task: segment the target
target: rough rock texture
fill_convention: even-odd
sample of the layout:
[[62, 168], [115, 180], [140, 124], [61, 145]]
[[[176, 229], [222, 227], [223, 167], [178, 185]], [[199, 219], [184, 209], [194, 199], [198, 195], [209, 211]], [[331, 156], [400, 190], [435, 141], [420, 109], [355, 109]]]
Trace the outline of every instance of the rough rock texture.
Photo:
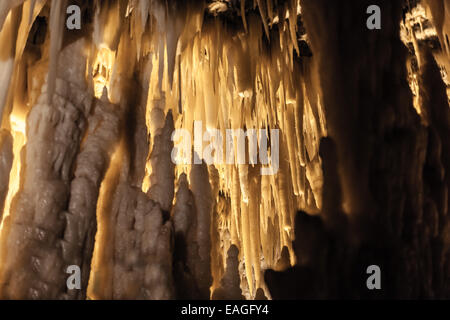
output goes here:
[[168, 212], [171, 210], [174, 193], [174, 182], [175, 178], [174, 171], [175, 166], [171, 159], [172, 154], [173, 144], [171, 138], [174, 128], [172, 113], [170, 111], [166, 117], [165, 126], [157, 132], [154, 141], [154, 145], [149, 160], [152, 167], [152, 173], [150, 177], [150, 184], [151, 186], [148, 192], [149, 197], [160, 204], [162, 209]]
[[190, 180], [191, 181], [190, 190], [185, 174], [180, 176], [178, 190], [176, 196], [176, 201], [172, 215], [174, 220], [176, 248], [174, 266], [175, 282], [177, 285], [177, 297], [183, 299], [209, 299], [210, 294], [209, 289], [212, 283], [210, 260], [210, 224], [212, 212], [212, 204], [211, 191], [208, 178], [208, 171], [206, 165], [192, 165]]
[[238, 256], [239, 252], [236, 246], [231, 245], [228, 251], [226, 267], [225, 273], [221, 280], [221, 286], [213, 292], [212, 297], [213, 300], [243, 300], [244, 296], [242, 295], [242, 291], [240, 287], [239, 264]]
[[74, 177], [71, 183], [69, 207], [66, 217], [67, 224], [62, 244], [64, 259], [67, 265], [77, 265], [81, 267], [82, 275], [82, 291], [68, 290], [69, 298], [85, 298], [90, 272], [92, 255], [97, 228], [96, 213], [100, 185], [108, 168], [113, 148], [119, 139], [120, 117], [118, 106], [102, 101], [97, 100], [94, 106], [93, 114], [88, 117], [89, 125], [85, 139], [76, 160], [74, 173]]
[[[299, 264], [283, 272], [267, 271], [265, 277], [274, 298], [448, 298], [450, 258], [448, 247], [449, 220], [448, 215], [448, 162], [449, 108], [442, 79], [428, 48], [424, 48], [421, 78], [424, 98], [421, 105], [431, 115], [429, 124], [425, 126], [412, 106], [412, 98], [405, 79], [406, 50], [397, 36], [402, 4], [390, 1], [379, 1], [382, 13], [382, 30], [370, 31], [360, 26], [364, 22], [362, 14], [371, 1], [344, 1], [338, 2], [303, 0], [302, 6], [304, 21], [319, 68], [328, 128], [329, 138], [321, 141], [321, 156], [323, 160], [324, 184], [323, 193], [324, 203], [320, 217], [311, 217], [302, 212], [297, 215], [295, 249]], [[372, 264], [379, 265], [382, 272], [382, 290], [368, 291], [365, 285], [365, 269]]]
[[[381, 8], [382, 30], [366, 29], [368, 0], [164, 1], [82, 1], [82, 30], [63, 29], [64, 0], [19, 0], [0, 3], [0, 207], [4, 215], [0, 238], [0, 298], [61, 299], [137, 299], [396, 298], [450, 298], [450, 228], [448, 210], [450, 160], [449, 55], [449, 7], [446, 0], [377, 1]], [[208, 144], [206, 137], [232, 129], [246, 130], [272, 128], [264, 146], [264, 133], [231, 149], [247, 152], [220, 159], [220, 152]], [[173, 131], [180, 128], [191, 134], [186, 163], [172, 163]], [[383, 291], [366, 290], [366, 268], [373, 263], [381, 267]], [[276, 175], [260, 175], [267, 165], [247, 153], [257, 146], [259, 160], [264, 151], [280, 163]], [[81, 291], [66, 288], [68, 265], [81, 266]], [[192, 148], [196, 159], [206, 158], [205, 153], [214, 151], [218, 163], [191, 164]], [[202, 140], [203, 150], [192, 140]], [[421, 2], [426, 9], [414, 10]]]
[[13, 156], [12, 144], [12, 140], [11, 136], [9, 132], [5, 130], [0, 130], [0, 152], [1, 156], [0, 161], [0, 207], [1, 211], [0, 216], [0, 223], [1, 223], [3, 216], [4, 203], [7, 195], [8, 189], [8, 185], [10, 177], [10, 171], [12, 166]]
[[172, 225], [171, 221], [163, 222], [161, 210], [158, 205], [149, 200], [142, 191], [122, 184], [117, 189], [111, 213], [115, 218], [115, 235], [111, 244], [114, 249], [113, 262], [113, 299], [169, 299], [174, 297], [172, 274], [167, 271], [172, 269], [172, 247], [173, 243], [172, 234]]
[[28, 142], [21, 160], [27, 164], [23, 169], [23, 184], [12, 204], [13, 214], [5, 220], [5, 232], [2, 236], [1, 251], [3, 264], [1, 270], [0, 296], [4, 298], [62, 298], [66, 289], [65, 283], [66, 273], [64, 234], [69, 221], [66, 215], [68, 207], [72, 172], [78, 153], [83, 133], [86, 126], [86, 117], [91, 108], [91, 97], [87, 92], [83, 79], [85, 60], [83, 53], [85, 43], [81, 40], [66, 48], [60, 57], [56, 90], [52, 100], [52, 105], [47, 105], [46, 84], [42, 89], [42, 93], [37, 103], [31, 110], [27, 123], [28, 130], [27, 135]]
[[[109, 169], [102, 184], [97, 211], [99, 219], [99, 231], [96, 237], [97, 244], [94, 254], [93, 267], [88, 294], [94, 299], [171, 299], [175, 297], [175, 289], [172, 272], [174, 244], [172, 221], [168, 221], [168, 214], [164, 214], [160, 204], [154, 200], [139, 188], [134, 186], [136, 177], [143, 176], [137, 172], [143, 172], [145, 163], [138, 157], [144, 155], [133, 148], [137, 144], [133, 139], [140, 137], [131, 131], [131, 137], [122, 141], [114, 152]], [[164, 180], [158, 180], [159, 186], [168, 181], [165, 177], [173, 175], [173, 164], [167, 164], [167, 151], [170, 155], [171, 149], [166, 147], [168, 133], [173, 126], [173, 121], [170, 113], [166, 118], [166, 123], [162, 131], [165, 135], [156, 137], [154, 151], [152, 155], [153, 162], [163, 161], [155, 175]], [[140, 123], [135, 113], [127, 124], [134, 128]], [[167, 198], [167, 192], [155, 198], [160, 201]], [[130, 135], [130, 131], [126, 128], [120, 134]], [[127, 111], [139, 113], [138, 109]], [[172, 198], [165, 202], [171, 204]]]

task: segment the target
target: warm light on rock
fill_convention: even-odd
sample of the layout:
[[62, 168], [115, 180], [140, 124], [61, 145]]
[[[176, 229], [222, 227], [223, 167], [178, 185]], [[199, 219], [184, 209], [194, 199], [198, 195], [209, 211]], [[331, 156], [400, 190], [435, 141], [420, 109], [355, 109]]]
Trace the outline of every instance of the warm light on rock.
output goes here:
[[[381, 20], [366, 28], [369, 0], [332, 2], [324, 0], [186, 1], [141, 0], [117, 1], [16, 0], [0, 2], [0, 211], [0, 299], [263, 299], [295, 297], [318, 298], [365, 297], [355, 274], [373, 264], [398, 276], [385, 297], [450, 297], [448, 196], [450, 164], [449, 71], [450, 5], [446, 0], [407, 1], [404, 5], [383, 0], [372, 8], [374, 14], [381, 12]], [[81, 290], [66, 287], [67, 266], [79, 266]], [[73, 5], [70, 16], [78, 27], [66, 28], [66, 6]], [[424, 280], [407, 287], [407, 277]]]

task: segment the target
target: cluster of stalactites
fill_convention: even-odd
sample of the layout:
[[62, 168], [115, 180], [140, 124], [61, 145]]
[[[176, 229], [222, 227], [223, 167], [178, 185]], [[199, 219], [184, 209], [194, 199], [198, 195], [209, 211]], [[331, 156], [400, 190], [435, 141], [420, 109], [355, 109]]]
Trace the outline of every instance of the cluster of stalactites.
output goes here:
[[423, 57], [421, 57], [421, 47], [424, 46], [430, 47], [434, 57], [440, 68], [442, 78], [447, 87], [447, 95], [450, 103], [450, 82], [448, 74], [450, 67], [450, 46], [449, 42], [450, 28], [450, 6], [447, 1], [433, 0], [419, 1], [412, 6], [406, 9], [401, 25], [400, 35], [402, 40], [408, 48], [410, 54], [407, 65], [408, 73], [408, 80], [413, 96], [414, 107], [421, 116], [424, 122], [428, 123], [427, 115], [423, 113], [418, 80], [420, 76], [420, 71], [423, 64]]
[[[307, 39], [299, 30], [300, 0], [280, 1], [273, 0], [205, 2], [183, 1], [125, 1], [94, 1], [93, 6], [82, 8], [90, 11], [90, 34], [83, 33], [83, 37], [90, 40], [87, 46], [86, 82], [94, 97], [107, 96], [109, 102], [119, 105], [137, 77], [146, 96], [145, 119], [149, 138], [148, 155], [141, 188], [162, 210], [170, 212], [172, 205], [178, 200], [173, 196], [180, 177], [193, 177], [191, 165], [170, 166], [170, 153], [157, 142], [168, 135], [164, 130], [169, 113], [176, 129], [187, 129], [194, 138], [194, 121], [202, 121], [204, 130], [215, 128], [224, 134], [227, 129], [279, 129], [279, 171], [274, 175], [260, 175], [260, 165], [215, 163], [208, 166], [212, 203], [196, 219], [209, 214], [211, 249], [211, 271], [213, 278], [213, 289], [219, 287], [226, 270], [227, 253], [233, 243], [238, 250], [241, 284], [247, 297], [254, 297], [258, 288], [264, 288], [262, 276], [264, 269], [279, 266], [283, 247], [289, 248], [291, 265], [296, 261], [292, 248], [294, 216], [297, 209], [304, 208], [316, 213], [321, 206], [322, 172], [318, 150], [320, 138], [326, 134], [326, 127], [314, 62], [306, 43], [299, 47], [299, 39]], [[39, 74], [48, 72], [47, 93], [50, 98], [55, 90], [58, 57], [68, 33], [64, 26], [65, 1], [20, 1], [16, 0], [0, 3], [0, 18], [2, 51], [0, 57], [0, 108], [3, 112], [3, 127], [14, 126], [8, 117], [20, 111], [25, 124], [24, 103], [16, 103], [18, 94], [11, 93], [9, 83], [16, 89], [22, 56], [33, 22], [39, 14], [49, 21], [49, 31], [44, 44], [48, 61], [40, 65]], [[222, 14], [235, 8], [240, 18], [230, 23]], [[34, 89], [43, 84], [46, 79], [32, 80]], [[25, 94], [32, 106], [33, 92]], [[195, 182], [185, 181], [190, 188], [195, 188]], [[7, 103], [8, 96], [13, 96], [14, 103]], [[193, 194], [201, 194], [201, 188]]]
[[[295, 211], [300, 208], [307, 208], [314, 213], [321, 205], [322, 174], [317, 142], [327, 133], [319, 90], [312, 74], [314, 65], [305, 52], [299, 52], [297, 22], [298, 2], [294, 1], [286, 9], [285, 20], [268, 19], [266, 9], [261, 9], [260, 15], [254, 12], [244, 14], [243, 28], [234, 28], [219, 19], [204, 18], [203, 8], [189, 9], [183, 25], [178, 28], [178, 23], [163, 27], [164, 34], [153, 33], [153, 50], [150, 55], [152, 65], [147, 106], [147, 120], [150, 136], [156, 135], [168, 110], [172, 110], [176, 128], [186, 129], [194, 139], [194, 122], [201, 121], [204, 130], [218, 129], [225, 138], [227, 129], [280, 129], [279, 146], [280, 161], [278, 173], [274, 175], [261, 175], [259, 166], [226, 164], [223, 157], [209, 167], [211, 184], [216, 186], [211, 232], [213, 288], [219, 285], [223, 272], [229, 246], [234, 243], [239, 250], [244, 289], [248, 297], [254, 296], [256, 289], [263, 286], [262, 273], [265, 268], [277, 267], [283, 247], [287, 247], [291, 254], [291, 263], [296, 262], [291, 245], [294, 235], [292, 229]], [[191, 170], [190, 164], [179, 164], [176, 168], [176, 177]], [[148, 162], [147, 177], [151, 177], [154, 169]], [[149, 178], [144, 184], [144, 192], [152, 185]], [[175, 14], [170, 22], [183, 20]], [[222, 151], [228, 152], [224, 141]], [[158, 22], [154, 28], [159, 28], [162, 23]]]

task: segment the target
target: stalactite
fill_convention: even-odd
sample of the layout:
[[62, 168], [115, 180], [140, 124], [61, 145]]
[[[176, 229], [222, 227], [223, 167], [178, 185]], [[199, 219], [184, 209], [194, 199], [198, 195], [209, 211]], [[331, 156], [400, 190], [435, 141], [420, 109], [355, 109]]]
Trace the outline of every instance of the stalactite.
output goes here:
[[23, 3], [26, 0], [14, 0], [10, 1], [3, 1], [0, 5], [0, 29], [2, 29], [8, 14], [10, 11], [11, 10]]
[[50, 33], [50, 61], [47, 86], [48, 86], [48, 102], [51, 103], [56, 83], [57, 64], [59, 52], [61, 50], [63, 38], [64, 30], [64, 13], [63, 15], [64, 10], [67, 6], [67, 0], [53, 0], [51, 5], [49, 25]]
[[[0, 79], [1, 83], [0, 92], [0, 115], [3, 116], [5, 107], [8, 102], [8, 95], [14, 72], [14, 61], [18, 32], [20, 21], [21, 12], [20, 8], [15, 8], [14, 10], [10, 11], [7, 17], [6, 22], [0, 32], [0, 39], [5, 45], [2, 49], [0, 55], [0, 65], [2, 72]], [[2, 123], [3, 125], [5, 121], [3, 117]]]

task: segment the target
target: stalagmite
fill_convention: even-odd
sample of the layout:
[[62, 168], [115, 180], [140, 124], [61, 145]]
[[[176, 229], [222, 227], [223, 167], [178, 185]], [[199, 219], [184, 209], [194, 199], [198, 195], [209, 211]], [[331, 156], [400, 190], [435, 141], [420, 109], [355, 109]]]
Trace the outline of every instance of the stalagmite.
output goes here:
[[196, 250], [195, 239], [196, 223], [194, 199], [188, 184], [186, 175], [183, 172], [178, 179], [178, 189], [176, 195], [176, 201], [172, 213], [172, 217], [174, 225], [175, 241], [174, 266], [174, 271], [176, 287], [176, 292], [177, 298], [199, 297], [199, 290], [194, 273], [196, 260], [198, 256], [195, 251]]
[[[85, 297], [90, 271], [92, 254], [94, 246], [95, 234], [97, 230], [96, 216], [97, 202], [100, 186], [108, 167], [114, 145], [118, 142], [120, 122], [120, 111], [117, 105], [108, 103], [106, 89], [101, 101], [96, 101], [93, 107], [93, 114], [88, 118], [89, 126], [86, 133], [86, 137], [80, 149], [80, 153], [76, 159], [74, 177], [71, 183], [71, 196], [66, 214], [67, 224], [66, 231], [62, 243], [63, 255], [66, 265], [80, 265], [82, 272], [82, 290], [79, 294], [81, 298]], [[69, 291], [69, 295], [77, 292]]]
[[121, 185], [117, 190], [117, 197], [112, 208], [112, 215], [117, 214], [116, 219], [115, 235], [113, 239], [114, 243], [112, 289], [112, 295], [108, 298], [119, 299], [169, 299], [174, 297], [172, 274], [166, 271], [171, 269], [172, 263], [172, 250], [171, 245], [172, 229], [171, 222], [163, 223], [161, 211], [157, 205], [148, 200], [141, 190]]
[[165, 125], [164, 126], [154, 139], [153, 149], [149, 160], [152, 166], [152, 173], [150, 177], [150, 188], [148, 192], [149, 197], [160, 205], [163, 210], [170, 212], [172, 204], [174, 192], [174, 182], [175, 178], [174, 173], [174, 165], [171, 159], [171, 154], [173, 147], [173, 143], [171, 140], [171, 136], [174, 129], [172, 113], [170, 111], [166, 117]]
[[[52, 105], [47, 105], [47, 85], [43, 86], [42, 92], [37, 104], [32, 108], [28, 120], [26, 154], [22, 154], [22, 161], [28, 163], [22, 175], [23, 179], [19, 190], [12, 203], [11, 208], [15, 213], [5, 219], [1, 247], [2, 260], [0, 294], [4, 298], [60, 298], [65, 289], [65, 266], [61, 238], [67, 222], [64, 212], [70, 192], [70, 177], [86, 122], [86, 116], [90, 111], [91, 103], [83, 88], [83, 81], [85, 61], [83, 55], [84, 41], [80, 40], [68, 47], [61, 54], [57, 65], [63, 68], [58, 68], [55, 92], [52, 99]], [[71, 54], [78, 52], [77, 64], [70, 65], [69, 61], [75, 62]], [[42, 149], [43, 144], [47, 145], [47, 151], [43, 154]], [[20, 264], [20, 272], [15, 272]]]
[[221, 281], [221, 287], [215, 290], [212, 295], [212, 299], [221, 300], [243, 300], [244, 297], [240, 288], [240, 280], [238, 268], [238, 254], [239, 252], [236, 246], [232, 245], [228, 250], [226, 264], [226, 271]]
[[209, 182], [209, 176], [207, 168], [205, 164], [193, 165], [190, 174], [190, 183], [194, 200], [196, 213], [196, 225], [194, 231], [194, 253], [198, 258], [194, 265], [192, 271], [198, 285], [199, 293], [199, 297], [204, 299], [209, 297], [209, 289], [212, 281], [211, 276], [210, 263], [211, 259], [210, 254], [211, 245], [210, 234], [210, 227], [213, 205], [212, 191]]
[[211, 183], [211, 195], [212, 199], [217, 199], [213, 204], [210, 227], [210, 233], [211, 247], [210, 251], [211, 261], [211, 271], [213, 282], [210, 288], [211, 294], [214, 290], [218, 286], [224, 272], [223, 259], [223, 248], [229, 246], [227, 236], [222, 234], [219, 225], [221, 221], [219, 220], [223, 219], [223, 215], [227, 213], [222, 211], [223, 205], [223, 198], [219, 196], [220, 186], [220, 178], [218, 170], [212, 165], [208, 167], [210, 185]]

